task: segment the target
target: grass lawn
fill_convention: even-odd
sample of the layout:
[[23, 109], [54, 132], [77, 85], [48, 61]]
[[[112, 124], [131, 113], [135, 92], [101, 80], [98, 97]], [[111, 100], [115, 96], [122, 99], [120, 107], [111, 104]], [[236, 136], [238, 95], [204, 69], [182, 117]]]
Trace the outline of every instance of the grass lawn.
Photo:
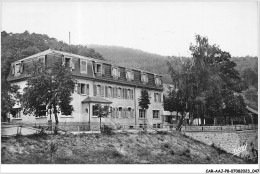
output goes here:
[[51, 164], [49, 163], [56, 164], [204, 164], [208, 163], [213, 164], [234, 164], [247, 163], [242, 159], [237, 157], [216, 149], [215, 148], [194, 140], [182, 135], [177, 132], [172, 133], [142, 134], [118, 133], [113, 135], [95, 134], [67, 135], [50, 135], [36, 136], [38, 135], [2, 138], [2, 143], [1, 160], [2, 164]]

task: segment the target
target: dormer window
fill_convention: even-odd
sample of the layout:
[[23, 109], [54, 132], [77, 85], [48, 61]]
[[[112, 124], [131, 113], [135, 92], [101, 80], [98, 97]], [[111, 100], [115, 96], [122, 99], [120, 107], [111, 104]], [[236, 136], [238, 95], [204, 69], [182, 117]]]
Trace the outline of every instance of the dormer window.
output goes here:
[[111, 75], [115, 78], [121, 77], [120, 76], [120, 71], [118, 67], [112, 67]]
[[12, 73], [14, 76], [18, 76], [22, 74], [24, 69], [23, 61], [22, 61], [20, 62], [19, 62], [12, 64]]
[[141, 78], [141, 82], [146, 83], [148, 83], [148, 75], [146, 73], [142, 73]]
[[62, 60], [63, 67], [64, 66], [67, 68], [71, 68], [72, 71], [75, 67], [74, 60], [75, 59], [73, 59], [69, 57], [64, 57], [63, 55]]
[[162, 84], [161, 78], [157, 76], [155, 78], [155, 83], [158, 87], [159, 86]]
[[97, 63], [93, 62], [94, 72], [95, 74], [99, 76], [99, 75], [106, 74], [104, 72], [104, 68], [102, 63]]
[[130, 70], [126, 70], [126, 79], [129, 80], [133, 80], [134, 79], [134, 75], [132, 71]]
[[87, 61], [86, 60], [82, 60], [81, 58], [80, 63], [80, 72], [83, 73], [87, 74]]
[[38, 58], [38, 62], [42, 64], [43, 65], [45, 65], [45, 62], [46, 56], [43, 56]]

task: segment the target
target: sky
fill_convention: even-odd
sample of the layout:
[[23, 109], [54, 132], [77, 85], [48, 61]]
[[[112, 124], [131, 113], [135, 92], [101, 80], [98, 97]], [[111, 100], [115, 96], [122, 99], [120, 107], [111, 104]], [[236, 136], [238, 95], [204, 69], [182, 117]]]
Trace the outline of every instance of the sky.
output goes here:
[[35, 33], [46, 34], [68, 43], [69, 41], [69, 31], [71, 34], [71, 44], [78, 44], [87, 45], [91, 44], [120, 46], [138, 49], [149, 52], [167, 56], [190, 56], [189, 47], [191, 43], [195, 44], [195, 35], [199, 34], [203, 36], [207, 36], [210, 44], [218, 44], [222, 50], [230, 52], [232, 56], [257, 56], [259, 47], [259, 14], [257, 1], [209, 2], [201, 1], [179, 2], [181, 1], [171, 2], [166, 1], [162, 2], [78, 2], [67, 1], [63, 2], [43, 2], [39, 1], [35, 2], [12, 2], [4, 1], [2, 4], [2, 31], [16, 33], [20, 33], [27, 30], [31, 33]]

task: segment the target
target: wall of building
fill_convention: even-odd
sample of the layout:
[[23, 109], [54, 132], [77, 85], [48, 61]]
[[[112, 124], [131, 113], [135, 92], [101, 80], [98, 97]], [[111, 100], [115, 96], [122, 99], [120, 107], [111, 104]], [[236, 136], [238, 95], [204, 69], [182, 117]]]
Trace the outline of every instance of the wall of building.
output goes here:
[[[106, 118], [102, 118], [102, 122], [124, 125], [135, 126], [135, 125], [144, 124], [144, 120], [139, 117], [139, 111], [140, 107], [138, 105], [138, 99], [141, 95], [141, 88], [137, 88], [128, 86], [125, 86], [117, 84], [117, 85], [109, 83], [100, 82], [96, 82], [92, 80], [81, 79], [77, 79], [77, 83], [89, 84], [89, 96], [94, 96], [94, 91], [93, 87], [95, 83], [96, 85], [109, 86], [115, 86], [123, 88], [133, 89], [134, 93], [134, 99], [127, 99], [107, 97], [101, 97], [112, 102], [111, 107], [117, 107], [127, 108], [129, 107], [134, 109], [134, 118], [114, 118], [110, 117]], [[74, 122], [99, 122], [99, 118], [92, 116], [93, 111], [92, 108], [95, 103], [81, 103], [88, 95], [84, 94], [78, 94], [76, 85], [75, 90], [72, 95], [73, 101], [72, 99], [71, 105], [73, 106], [74, 110], [70, 116], [61, 115], [59, 112], [58, 116], [59, 122], [67, 123]], [[148, 123], [151, 127], [154, 124], [162, 124], [162, 118], [161, 116], [163, 112], [162, 102], [155, 102], [154, 99], [154, 93], [159, 91], [149, 90], [148, 91], [151, 97], [150, 102], [149, 108], [146, 112], [147, 120], [145, 120], [146, 124]], [[45, 123], [50, 119], [50, 115], [48, 114], [44, 117], [39, 117], [39, 118], [32, 116], [22, 114], [21, 119], [12, 119], [13, 122], [41, 123]], [[19, 85], [21, 92], [26, 85], [26, 81], [16, 82], [15, 84]], [[153, 118], [153, 110], [159, 110], [159, 118]], [[54, 123], [55, 121], [53, 113], [51, 118]], [[99, 95], [95, 97], [100, 97]], [[86, 111], [87, 108], [88, 114]], [[162, 97], [161, 100], [162, 101]]]

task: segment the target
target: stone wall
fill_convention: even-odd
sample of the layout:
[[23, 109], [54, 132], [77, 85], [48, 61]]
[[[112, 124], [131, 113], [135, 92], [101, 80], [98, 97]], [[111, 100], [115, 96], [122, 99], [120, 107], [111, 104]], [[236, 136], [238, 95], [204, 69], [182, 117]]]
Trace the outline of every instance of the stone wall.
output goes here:
[[211, 145], [214, 143], [215, 146], [220, 148], [224, 150], [229, 153], [233, 153], [234, 149], [238, 149], [240, 147], [244, 145], [248, 145], [246, 146], [246, 150], [236, 155], [243, 157], [247, 156], [248, 158], [248, 154], [252, 159], [253, 154], [252, 153], [252, 149], [258, 149], [258, 134], [257, 130], [245, 130], [243, 131], [223, 132], [185, 132], [185, 135], [190, 137], [194, 139], [205, 143], [206, 144]]

